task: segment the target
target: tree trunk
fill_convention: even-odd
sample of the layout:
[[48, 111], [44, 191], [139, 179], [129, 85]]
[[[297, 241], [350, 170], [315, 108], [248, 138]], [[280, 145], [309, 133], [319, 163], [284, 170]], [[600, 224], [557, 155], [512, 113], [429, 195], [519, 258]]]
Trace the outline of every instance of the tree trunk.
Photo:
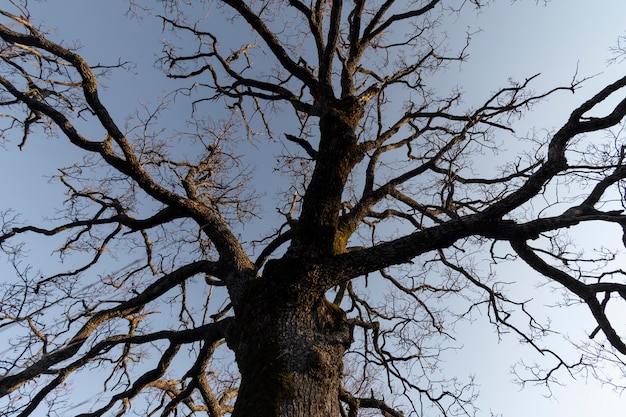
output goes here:
[[296, 227], [296, 232], [288, 252], [288, 256], [305, 256], [311, 258], [328, 256], [343, 251], [346, 241], [337, 237], [343, 190], [350, 173], [364, 155], [356, 149], [358, 140], [355, 130], [363, 114], [363, 105], [353, 98], [334, 101], [320, 119], [320, 143], [314, 170], [303, 199], [301, 214]]
[[237, 315], [235, 329], [229, 343], [234, 350], [241, 375], [241, 384], [232, 417], [269, 417], [284, 416], [295, 417], [340, 416], [338, 396], [343, 374], [343, 354], [352, 341], [351, 330], [341, 309], [313, 291], [299, 285], [289, 288], [285, 281], [277, 282], [263, 278], [250, 286], [245, 305]]
[[325, 299], [323, 284], [334, 280], [324, 278], [311, 261], [341, 252], [347, 239], [337, 239], [339, 215], [343, 190], [350, 171], [361, 157], [355, 150], [357, 145], [356, 126], [363, 113], [362, 105], [356, 100], [335, 101], [320, 119], [320, 144], [315, 169], [304, 198], [302, 210], [290, 248], [282, 259], [270, 261], [264, 267], [263, 278], [250, 283], [243, 300], [236, 303], [235, 314], [235, 326], [229, 337], [229, 344], [234, 351], [241, 375], [241, 381], [233, 417], [279, 417], [336, 417], [340, 415], [339, 395], [343, 374], [343, 354], [352, 342], [351, 329], [342, 310]]

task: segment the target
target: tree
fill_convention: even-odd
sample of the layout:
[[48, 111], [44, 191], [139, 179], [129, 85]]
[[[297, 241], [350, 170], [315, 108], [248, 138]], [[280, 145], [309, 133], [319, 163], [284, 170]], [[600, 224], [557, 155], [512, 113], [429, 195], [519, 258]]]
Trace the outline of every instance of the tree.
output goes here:
[[[626, 99], [622, 99], [626, 76], [607, 86], [572, 111], [565, 125], [492, 171], [471, 165], [482, 154], [507, 155], [495, 135], [512, 132], [511, 121], [537, 102], [561, 91], [575, 91], [581, 80], [540, 93], [530, 91], [534, 76], [489, 94], [482, 105], [465, 108], [459, 91], [441, 93], [430, 88], [431, 76], [464, 59], [470, 34], [455, 53], [446, 52], [439, 25], [442, 16], [484, 6], [481, 1], [344, 2], [340, 1], [205, 1], [209, 14], [179, 1], [167, 0], [161, 20], [173, 40], [165, 44], [161, 64], [167, 76], [182, 83], [173, 96], [192, 104], [190, 121], [185, 131], [169, 131], [157, 121], [166, 104], [121, 122], [100, 98], [98, 81], [111, 71], [127, 69], [127, 63], [94, 65], [36, 25], [26, 9], [12, 1], [15, 10], [2, 10], [0, 81], [5, 133], [19, 132], [21, 149], [42, 133], [63, 138], [84, 153], [84, 159], [60, 170], [56, 178], [68, 191], [64, 206], [47, 225], [25, 224], [10, 211], [4, 211], [0, 247], [13, 263], [20, 282], [4, 288], [0, 326], [13, 326], [8, 355], [3, 355], [0, 382], [3, 416], [28, 416], [40, 411], [88, 416], [139, 414], [237, 416], [423, 415], [424, 408], [435, 407], [441, 415], [472, 414], [472, 384], [431, 378], [439, 355], [449, 342], [454, 322], [478, 310], [485, 311], [497, 332], [513, 332], [553, 362], [544, 373], [531, 369], [536, 380], [548, 381], [557, 370], [593, 366], [588, 359], [573, 364], [542, 345], [540, 336], [551, 330], [533, 316], [526, 302], [506, 294], [506, 285], [474, 264], [476, 253], [494, 263], [523, 263], [563, 289], [571, 301], [586, 305], [597, 325], [590, 338], [601, 339], [594, 354], [626, 355], [626, 346], [609, 314], [625, 298], [624, 271], [611, 267], [617, 249], [591, 254], [569, 232], [597, 222], [624, 229], [624, 135], [617, 129], [626, 117]], [[58, 273], [38, 273], [24, 266], [23, 240], [48, 235], [63, 260], [84, 260]], [[255, 191], [259, 184], [250, 165], [256, 155], [239, 153], [248, 143], [279, 149], [272, 200]], [[66, 397], [66, 384], [83, 380], [86, 371], [104, 377], [99, 398], [86, 405]], [[229, 20], [235, 29], [251, 36], [244, 44], [212, 31], [212, 19]], [[254, 238], [246, 238], [246, 228], [259, 217], [269, 228]], [[370, 281], [392, 290], [386, 301], [368, 292]], [[256, 208], [262, 204], [274, 204], [279, 196], [278, 219]], [[547, 194], [564, 182], [573, 190], [554, 199]], [[142, 256], [121, 269], [114, 258], [131, 259]], [[229, 110], [212, 118], [207, 113], [216, 107]]]

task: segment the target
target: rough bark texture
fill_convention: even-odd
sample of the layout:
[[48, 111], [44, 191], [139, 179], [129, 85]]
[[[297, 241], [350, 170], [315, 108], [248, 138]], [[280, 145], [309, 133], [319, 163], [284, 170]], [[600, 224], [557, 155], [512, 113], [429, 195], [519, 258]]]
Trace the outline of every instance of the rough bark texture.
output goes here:
[[262, 280], [250, 284], [237, 315], [235, 327], [228, 342], [235, 352], [242, 378], [233, 416], [339, 416], [338, 394], [343, 376], [343, 354], [352, 341], [351, 329], [342, 310], [325, 299], [319, 291], [306, 284], [319, 282], [319, 273], [313, 268], [299, 268], [291, 260], [268, 263]]

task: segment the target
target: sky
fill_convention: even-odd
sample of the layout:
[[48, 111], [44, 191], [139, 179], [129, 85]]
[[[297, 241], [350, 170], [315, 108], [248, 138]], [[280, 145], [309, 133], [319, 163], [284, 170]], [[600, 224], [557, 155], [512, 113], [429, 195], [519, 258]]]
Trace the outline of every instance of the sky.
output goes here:
[[[618, 37], [626, 34], [626, 3], [622, 0], [599, 0], [592, 3], [581, 0], [552, 0], [546, 6], [530, 1], [518, 1], [513, 4], [508, 0], [495, 2], [477, 16], [457, 21], [449, 28], [451, 36], [458, 31], [481, 29], [475, 36], [469, 51], [469, 61], [460, 68], [452, 68], [441, 77], [442, 88], [460, 85], [467, 93], [466, 101], [477, 100], [506, 83], [509, 77], [520, 79], [541, 73], [536, 86], [537, 90], [556, 84], [567, 84], [575, 73], [581, 76], [594, 76], [574, 95], [563, 95], [541, 104], [516, 127], [519, 131], [557, 127], [565, 121], [568, 113], [601, 87], [623, 75], [624, 64], [606, 65], [611, 56], [608, 48], [614, 45]], [[123, 0], [55, 0], [48, 2], [31, 2], [32, 15], [47, 26], [56, 28], [56, 39], [75, 40], [83, 45], [82, 53], [91, 62], [115, 62], [119, 58], [132, 61], [137, 65], [132, 73], [115, 74], [104, 83], [104, 99], [118, 119], [123, 119], [142, 102], [156, 102], [169, 88], [154, 63], [160, 49], [160, 25], [156, 19], [133, 20], [123, 15], [128, 3]], [[584, 417], [589, 416], [622, 417], [626, 399], [592, 381], [563, 379], [564, 386], [553, 389], [554, 397], [546, 398], [545, 388], [528, 386], [523, 390], [513, 383], [509, 367], [530, 352], [519, 346], [514, 337], [506, 337], [499, 341], [482, 319], [462, 329], [459, 341], [465, 348], [449, 356], [447, 366], [455, 372], [474, 374], [482, 392], [478, 402], [486, 417], [490, 411], [509, 417], [546, 416]], [[41, 200], [51, 204], [62, 200], [56, 186], [49, 184], [47, 177], [59, 166], [72, 162], [76, 155], [75, 151], [61, 142], [31, 138], [24, 151], [17, 151], [17, 139], [0, 147], [0, 166], [5, 174], [0, 177], [0, 187], [4, 190], [3, 207], [9, 204], [27, 218], [39, 220]], [[552, 309], [549, 313], [556, 321], [575, 333], [586, 319], [585, 313]], [[550, 296], [549, 292], [541, 295], [540, 280], [530, 280], [538, 298]], [[522, 274], [522, 271], [506, 271], [512, 274]]]

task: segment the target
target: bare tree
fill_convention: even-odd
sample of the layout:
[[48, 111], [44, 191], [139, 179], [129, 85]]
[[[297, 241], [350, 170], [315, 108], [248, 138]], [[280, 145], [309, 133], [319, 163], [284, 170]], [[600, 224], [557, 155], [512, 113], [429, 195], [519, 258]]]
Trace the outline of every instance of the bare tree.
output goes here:
[[[512, 133], [511, 122], [538, 101], [560, 91], [575, 91], [580, 81], [540, 93], [530, 91], [534, 76], [487, 95], [482, 105], [464, 108], [460, 92], [434, 91], [430, 78], [451, 63], [463, 61], [470, 36], [451, 54], [440, 36], [443, 17], [484, 6], [480, 0], [364, 1], [207, 1], [192, 7], [181, 1], [167, 0], [160, 18], [172, 41], [165, 44], [161, 64], [167, 76], [181, 83], [174, 96], [190, 102], [190, 122], [183, 132], [167, 130], [157, 121], [166, 104], [122, 121], [115, 119], [99, 95], [98, 80], [108, 72], [126, 68], [125, 62], [110, 66], [90, 64], [70, 46], [54, 41], [16, 1], [0, 14], [0, 101], [4, 134], [19, 133], [21, 147], [37, 146], [28, 139], [44, 133], [64, 139], [81, 151], [85, 158], [59, 170], [56, 180], [68, 190], [64, 206], [47, 225], [24, 223], [11, 210], [3, 211], [0, 247], [14, 266], [18, 281], [5, 286], [1, 298], [0, 329], [11, 330], [0, 360], [1, 415], [126, 415], [295, 416], [420, 415], [433, 408], [445, 416], [474, 414], [472, 383], [438, 376], [438, 355], [451, 343], [454, 322], [477, 310], [485, 312], [497, 332], [513, 332], [553, 362], [533, 377], [547, 382], [557, 370], [588, 366], [588, 361], [570, 362], [542, 344], [541, 336], [550, 329], [533, 316], [525, 300], [507, 292], [507, 283], [477, 265], [474, 259], [525, 264], [565, 291], [570, 301], [586, 305], [598, 326], [589, 332], [614, 359], [623, 360], [626, 346], [607, 312], [626, 297], [625, 272], [611, 265], [618, 247], [593, 255], [569, 235], [582, 225], [598, 221], [616, 228], [624, 227], [624, 135], [618, 128], [626, 116], [625, 77], [607, 86], [574, 110], [561, 128], [509, 158], [494, 135]], [[59, 272], [36, 271], [22, 244], [38, 236], [49, 237], [63, 259], [83, 260]], [[254, 177], [254, 152], [240, 152], [250, 143], [278, 156], [274, 184]], [[244, 45], [214, 30], [213, 19], [225, 20], [251, 37]], [[94, 398], [73, 398], [69, 386], [97, 380]], [[499, 155], [498, 170], [477, 168], [472, 162], [482, 154]], [[547, 193], [565, 182], [571, 191], [554, 200]]]

